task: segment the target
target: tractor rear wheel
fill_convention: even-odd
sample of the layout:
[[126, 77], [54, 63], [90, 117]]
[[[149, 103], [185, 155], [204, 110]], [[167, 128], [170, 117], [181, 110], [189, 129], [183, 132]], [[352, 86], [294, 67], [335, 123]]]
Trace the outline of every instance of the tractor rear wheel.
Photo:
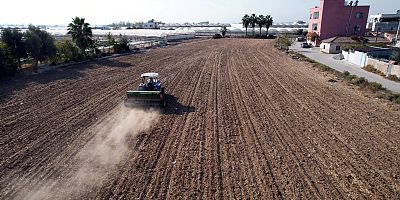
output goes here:
[[165, 92], [165, 88], [163, 87], [161, 88], [160, 97], [161, 100], [160, 105], [163, 109], [164, 108], [166, 107], [166, 103]]

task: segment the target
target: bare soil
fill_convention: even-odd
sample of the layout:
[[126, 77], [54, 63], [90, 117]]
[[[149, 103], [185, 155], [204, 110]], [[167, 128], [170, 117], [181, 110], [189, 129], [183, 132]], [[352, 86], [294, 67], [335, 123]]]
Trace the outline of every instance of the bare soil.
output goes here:
[[[61, 190], [60, 183], [73, 177], [79, 167], [76, 157], [97, 135], [95, 127], [118, 109], [125, 96], [125, 91], [136, 87], [141, 73], [152, 71], [160, 73], [168, 94], [167, 107], [151, 127], [135, 136], [126, 138], [128, 149], [124, 157], [110, 167], [90, 184], [82, 186], [82, 190], [66, 196], [56, 194], [61, 198], [84, 199], [226, 199], [400, 199], [400, 112], [393, 106], [387, 105], [341, 83], [330, 83], [329, 76], [313, 69], [310, 64], [293, 60], [273, 47], [273, 40], [231, 39], [197, 41], [160, 49], [152, 49], [143, 54], [126, 56], [77, 66], [35, 76], [17, 78], [0, 83], [0, 199], [36, 198], [35, 188], [46, 188], [54, 193]], [[51, 198], [53, 194], [43, 197]]]

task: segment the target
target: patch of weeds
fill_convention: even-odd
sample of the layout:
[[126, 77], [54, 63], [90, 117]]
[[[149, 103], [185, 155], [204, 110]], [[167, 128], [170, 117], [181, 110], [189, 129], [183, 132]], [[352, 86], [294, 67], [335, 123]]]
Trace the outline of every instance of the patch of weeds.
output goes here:
[[323, 64], [318, 62], [315, 62], [313, 65], [314, 67], [319, 69], [323, 71], [333, 72], [336, 71], [326, 65]]
[[366, 66], [361, 69], [363, 69], [369, 72], [371, 72], [377, 74], [381, 76], [385, 76], [385, 74], [377, 69], [372, 65], [366, 65]]
[[363, 67], [364, 70], [375, 73], [377, 70], [373, 65], [365, 65], [367, 66]]
[[[387, 100], [391, 101], [395, 103], [400, 104], [400, 94], [394, 93], [385, 89], [381, 84], [375, 82], [371, 82], [371, 83], [363, 77], [359, 77], [355, 75], [351, 75], [347, 70], [342, 73], [323, 64], [304, 56], [301, 54], [295, 53], [301, 57], [303, 61], [309, 62], [313, 64], [312, 66], [322, 71], [328, 72], [344, 79], [348, 82], [358, 86], [362, 89], [366, 89], [371, 91], [375, 93], [380, 92], [376, 95], [380, 98], [383, 98]], [[384, 74], [371, 65], [367, 65], [367, 66], [362, 69], [364, 69], [384, 76]], [[391, 80], [400, 81], [400, 80], [397, 76], [393, 75], [384, 78], [387, 78]]]
[[352, 81], [354, 79], [358, 77], [354, 75], [352, 75], [347, 71], [342, 72], [344, 73], [339, 73], [339, 76], [343, 78], [348, 81]]
[[390, 75], [386, 78], [393, 81], [400, 82], [400, 78], [395, 75]]
[[388, 92], [384, 94], [383, 97], [385, 99], [391, 101], [397, 101], [397, 99], [400, 99], [400, 94], [390, 93], [392, 92]]
[[351, 83], [357, 85], [363, 85], [368, 83], [368, 81], [363, 77], [356, 77], [352, 79], [351, 78]]
[[371, 91], [376, 92], [384, 89], [381, 84], [374, 82], [371, 83], [370, 84], [369, 82], [368, 87]]
[[398, 104], [400, 104], [400, 95], [394, 102]]

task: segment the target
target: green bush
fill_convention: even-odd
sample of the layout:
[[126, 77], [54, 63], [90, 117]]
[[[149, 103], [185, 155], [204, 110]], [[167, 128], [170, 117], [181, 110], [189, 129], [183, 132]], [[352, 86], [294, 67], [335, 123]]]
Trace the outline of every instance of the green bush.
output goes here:
[[354, 75], [352, 75], [347, 71], [345, 71], [342, 73], [338, 75], [340, 76], [346, 80], [351, 81], [356, 78], [358, 77]]
[[121, 37], [121, 39], [117, 42], [114, 44], [114, 53], [121, 53], [128, 52], [130, 51], [129, 46], [129, 42], [127, 38], [125, 37]]
[[400, 104], [400, 95], [394, 102], [398, 104]]
[[355, 77], [357, 78], [353, 78], [351, 81], [353, 84], [358, 85], [363, 85], [369, 82], [363, 77]]
[[0, 43], [0, 78], [4, 78], [5, 77], [14, 75], [17, 72], [18, 66], [14, 61], [12, 56], [9, 50], [4, 45]]
[[57, 49], [57, 55], [56, 55], [58, 63], [59, 62], [80, 61], [81, 61], [85, 59], [85, 57], [81, 52], [79, 48], [73, 43], [69, 40], [66, 40], [62, 42], [58, 42], [56, 45]]
[[368, 88], [374, 92], [376, 92], [382, 90], [383, 90], [383, 88], [381, 84], [374, 82], [373, 82], [369, 84], [368, 87]]
[[383, 97], [385, 99], [391, 101], [396, 101], [399, 97], [400, 99], [400, 94], [390, 93], [392, 92], [386, 92]]

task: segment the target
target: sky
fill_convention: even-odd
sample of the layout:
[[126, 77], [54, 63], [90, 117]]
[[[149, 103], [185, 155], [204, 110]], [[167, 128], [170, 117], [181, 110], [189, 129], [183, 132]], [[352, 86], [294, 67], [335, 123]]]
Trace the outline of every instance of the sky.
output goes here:
[[[46, 25], [67, 25], [73, 17], [77, 16], [86, 18], [86, 21], [94, 25], [103, 25], [121, 21], [147, 21], [154, 18], [154, 19], [169, 23], [174, 22], [178, 23], [189, 22], [201, 22], [205, 21], [225, 23], [239, 23], [244, 14], [257, 14], [270, 15], [274, 18], [274, 22], [292, 22], [300, 20], [306, 21], [309, 15], [309, 8], [319, 5], [320, 0], [209, 0], [106, 0], [66, 0], [62, 1], [56, 0], [3, 0], [0, 4], [0, 24], [23, 24]], [[394, 13], [400, 9], [400, 0], [360, 0], [360, 5], [371, 5], [370, 14], [387, 13]]]

